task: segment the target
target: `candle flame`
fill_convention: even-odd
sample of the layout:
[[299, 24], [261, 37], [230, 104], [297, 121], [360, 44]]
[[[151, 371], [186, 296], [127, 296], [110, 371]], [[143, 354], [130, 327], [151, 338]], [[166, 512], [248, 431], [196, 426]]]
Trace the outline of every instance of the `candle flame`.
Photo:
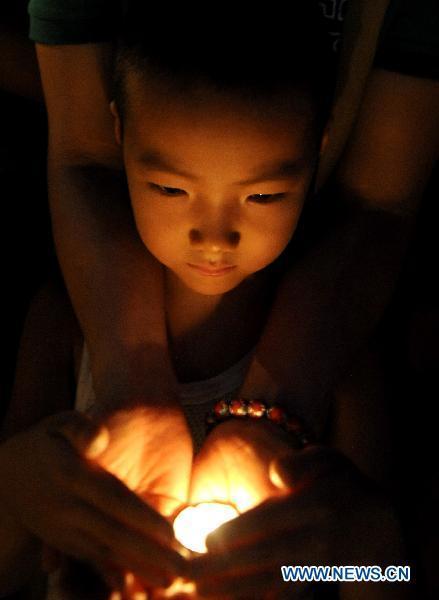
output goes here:
[[207, 553], [206, 540], [207, 536], [223, 524], [237, 517], [239, 513], [232, 505], [216, 502], [203, 502], [194, 506], [190, 506], [182, 510], [177, 516], [174, 522], [174, 533], [177, 540], [184, 546], [190, 550], [199, 553]]

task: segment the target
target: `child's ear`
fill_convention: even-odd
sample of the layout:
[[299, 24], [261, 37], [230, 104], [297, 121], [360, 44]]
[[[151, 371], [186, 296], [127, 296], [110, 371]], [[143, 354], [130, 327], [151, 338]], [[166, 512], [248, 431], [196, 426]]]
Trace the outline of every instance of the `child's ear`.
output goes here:
[[118, 145], [121, 145], [122, 141], [122, 125], [120, 116], [115, 99], [110, 104], [110, 109], [112, 114], [114, 118], [114, 128], [115, 138]]

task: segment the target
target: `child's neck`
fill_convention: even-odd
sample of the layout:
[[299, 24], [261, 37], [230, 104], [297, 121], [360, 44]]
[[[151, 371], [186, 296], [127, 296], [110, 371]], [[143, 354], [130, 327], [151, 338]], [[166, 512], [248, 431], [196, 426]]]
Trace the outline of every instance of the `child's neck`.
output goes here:
[[266, 271], [257, 273], [226, 294], [213, 296], [200, 294], [190, 289], [176, 276], [166, 268], [166, 291], [165, 300], [169, 343], [178, 381], [183, 382], [201, 380], [215, 376], [234, 364], [254, 347], [260, 335], [265, 319], [271, 296], [270, 274]]

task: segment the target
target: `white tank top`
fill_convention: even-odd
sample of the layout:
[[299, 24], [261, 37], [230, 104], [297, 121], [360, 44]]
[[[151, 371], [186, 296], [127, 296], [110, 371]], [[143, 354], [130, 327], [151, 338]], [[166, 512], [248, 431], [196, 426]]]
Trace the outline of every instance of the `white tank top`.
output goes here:
[[[205, 415], [219, 399], [230, 399], [237, 393], [243, 382], [254, 351], [252, 350], [236, 363], [221, 373], [209, 379], [187, 383], [178, 383], [178, 394], [192, 434], [195, 451], [199, 450], [205, 438]], [[83, 412], [93, 407], [95, 400], [88, 350], [84, 345], [77, 383], [75, 406], [78, 411]]]

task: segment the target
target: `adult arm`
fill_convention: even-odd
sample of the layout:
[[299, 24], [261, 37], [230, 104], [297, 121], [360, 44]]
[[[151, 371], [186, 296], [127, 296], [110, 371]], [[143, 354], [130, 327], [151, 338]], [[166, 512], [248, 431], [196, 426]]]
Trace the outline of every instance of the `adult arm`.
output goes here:
[[48, 114], [49, 127], [48, 174], [50, 205], [56, 249], [70, 296], [90, 350], [95, 389], [98, 397], [106, 400], [153, 395], [156, 401], [174, 402], [174, 380], [167, 349], [161, 268], [146, 250], [137, 235], [131, 213], [119, 149], [114, 140], [112, 118], [109, 110], [112, 52], [111, 44], [98, 43], [67, 46], [48, 46], [37, 43], [37, 52]]
[[[175, 380], [168, 352], [161, 267], [146, 250], [135, 229], [119, 150], [114, 137], [112, 116], [109, 108], [112, 53], [111, 45], [101, 43], [60, 46], [36, 45], [49, 119], [48, 176], [49, 198], [56, 249], [72, 303], [88, 345], [96, 400], [94, 415], [104, 418], [112, 439], [102, 465], [142, 495], [152, 494], [157, 509], [167, 514], [186, 499], [192, 459], [192, 442], [187, 423], [177, 397]], [[130, 483], [124, 479], [125, 472], [113, 472], [114, 453], [128, 457], [130, 443], [137, 443], [140, 467], [136, 472], [141, 479]], [[160, 462], [150, 449], [160, 447]], [[144, 425], [144, 436], [135, 436]]]
[[8, 412], [0, 429], [0, 474], [4, 485], [0, 489], [0, 596], [16, 591], [41, 574], [42, 542], [59, 552], [90, 563], [105, 574], [111, 562], [113, 569], [129, 569], [158, 586], [169, 580], [176, 574], [166, 574], [168, 557], [173, 565], [181, 565], [181, 557], [172, 549], [172, 531], [170, 525], [120, 480], [99, 467], [99, 458], [112, 442], [108, 430], [84, 415], [72, 410], [74, 403], [74, 351], [81, 343], [81, 336], [67, 296], [53, 284], [42, 289], [33, 300], [25, 324], [20, 346], [13, 393]]
[[[13, 392], [7, 413], [0, 427], [0, 457], [3, 453], [3, 445], [5, 440], [33, 425], [38, 421], [53, 413], [68, 410], [72, 403], [72, 394], [67, 382], [69, 381], [68, 372], [72, 370], [73, 358], [71, 351], [75, 325], [73, 319], [68, 318], [68, 311], [62, 309], [62, 296], [57, 288], [51, 286], [40, 291], [34, 298], [25, 322], [19, 351]], [[11, 593], [23, 587], [38, 570], [41, 547], [40, 541], [11, 516], [6, 510], [2, 510], [0, 516], [1, 543], [0, 548], [0, 595]], [[62, 337], [56, 334], [63, 331]]]
[[438, 155], [439, 143], [439, 82], [374, 68], [369, 78], [361, 110], [347, 148], [335, 174], [336, 193], [347, 209], [341, 213], [337, 223], [320, 242], [286, 273], [281, 284], [265, 330], [259, 343], [242, 391], [245, 396], [286, 397], [294, 410], [303, 416], [319, 432], [322, 428], [329, 406], [327, 395], [368, 338], [380, 319], [394, 289], [408, 246], [414, 224], [416, 212]]

